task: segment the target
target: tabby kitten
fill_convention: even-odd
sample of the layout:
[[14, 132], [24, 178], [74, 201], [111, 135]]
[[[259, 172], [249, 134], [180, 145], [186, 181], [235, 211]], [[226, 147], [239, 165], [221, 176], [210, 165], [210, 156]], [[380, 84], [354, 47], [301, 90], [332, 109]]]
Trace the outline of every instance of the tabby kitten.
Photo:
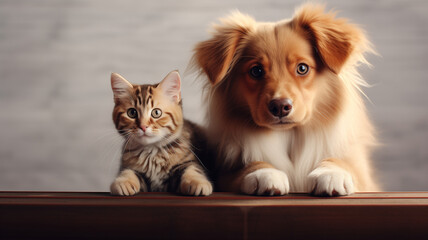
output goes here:
[[195, 124], [183, 119], [180, 87], [181, 83], [180, 76], [177, 71], [171, 71], [159, 84], [151, 85], [133, 85], [117, 73], [111, 73], [111, 84], [114, 95], [115, 106], [113, 112], [113, 120], [118, 131], [125, 139], [119, 175], [111, 185], [110, 189], [112, 195], [133, 195], [141, 191], [164, 191], [177, 192], [185, 195], [206, 196], [212, 193], [213, 188], [195, 152], [199, 151], [198, 144], [204, 141], [203, 132]]

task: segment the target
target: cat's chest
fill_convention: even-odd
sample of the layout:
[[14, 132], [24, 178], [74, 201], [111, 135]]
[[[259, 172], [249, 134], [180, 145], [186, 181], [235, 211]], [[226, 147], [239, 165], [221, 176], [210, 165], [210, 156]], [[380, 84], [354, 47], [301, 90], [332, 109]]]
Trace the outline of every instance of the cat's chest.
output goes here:
[[144, 174], [148, 178], [159, 178], [165, 176], [168, 172], [171, 166], [168, 156], [168, 153], [164, 150], [160, 148], [148, 148], [144, 149], [138, 150], [131, 152], [125, 152], [123, 155], [123, 167], [130, 168], [134, 170]]
[[122, 167], [132, 169], [142, 174], [146, 177], [150, 184], [153, 191], [160, 191], [164, 190], [164, 185], [165, 181], [169, 178], [170, 174], [170, 170], [178, 163], [181, 156], [181, 152], [173, 152], [166, 148], [148, 148], [137, 151], [132, 151], [123, 153]]

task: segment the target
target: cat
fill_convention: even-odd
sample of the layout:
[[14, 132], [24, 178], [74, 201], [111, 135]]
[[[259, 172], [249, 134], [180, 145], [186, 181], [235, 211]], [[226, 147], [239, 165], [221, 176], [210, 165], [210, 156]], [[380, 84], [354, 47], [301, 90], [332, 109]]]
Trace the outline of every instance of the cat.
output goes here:
[[136, 194], [140, 191], [146, 192], [151, 191], [163, 191], [174, 192], [185, 195], [206, 196], [212, 193], [213, 187], [200, 160], [196, 154], [201, 152], [206, 141], [203, 130], [195, 124], [183, 118], [181, 94], [181, 79], [178, 71], [171, 71], [159, 84], [149, 85], [133, 85], [117, 73], [111, 73], [111, 84], [114, 95], [113, 121], [117, 130], [125, 139], [123, 147], [120, 170], [118, 175], [110, 187], [111, 194], [127, 196]]

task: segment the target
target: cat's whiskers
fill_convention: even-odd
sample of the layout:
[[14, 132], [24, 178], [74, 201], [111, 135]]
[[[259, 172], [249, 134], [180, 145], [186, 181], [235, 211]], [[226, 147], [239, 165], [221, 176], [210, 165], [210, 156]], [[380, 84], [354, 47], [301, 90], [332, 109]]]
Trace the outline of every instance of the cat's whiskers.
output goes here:
[[[180, 135], [175, 138], [172, 138], [172, 136], [167, 137], [163, 136], [162, 138], [163, 140], [168, 141], [165, 148], [164, 146], [164, 148], [167, 153], [168, 158], [170, 158], [169, 154], [175, 154], [170, 152], [170, 149], [173, 149], [172, 143], [176, 143], [178, 146], [182, 146], [178, 141], [177, 143], [177, 139], [179, 139], [185, 142], [186, 140]], [[184, 151], [183, 149], [179, 148], [179, 150]]]
[[102, 153], [96, 160], [97, 163], [101, 168], [106, 169], [107, 172], [111, 174], [113, 171], [113, 167], [117, 166], [114, 164], [119, 158], [121, 151], [119, 147], [123, 141], [123, 137], [115, 130], [109, 130], [94, 139], [93, 142], [94, 147], [98, 149]]
[[111, 136], [120, 137], [120, 134], [118, 134], [117, 130], [109, 130], [105, 132], [101, 135], [97, 137], [94, 141], [95, 142], [97, 142], [104, 139], [105, 138]]
[[[193, 149], [197, 149], [189, 140], [188, 144], [192, 147], [188, 147], [188, 149], [193, 155], [197, 159], [204, 169], [208, 171], [208, 170], [205, 165], [204, 165], [202, 161], [192, 149], [193, 147]], [[176, 138], [182, 141], [186, 141], [185, 140], [181, 135], [180, 137]], [[179, 144], [175, 139], [174, 141], [175, 143], [179, 145]], [[199, 148], [198, 150], [200, 150]]]
[[123, 153], [122, 151], [123, 155], [127, 149], [129, 154], [130, 150], [129, 148], [128, 150], [128, 144], [131, 143], [132, 143], [132, 142], [135, 138], [135, 133], [134, 135], [132, 131], [130, 132], [126, 135], [124, 135], [125, 139], [124, 147], [123, 148]]

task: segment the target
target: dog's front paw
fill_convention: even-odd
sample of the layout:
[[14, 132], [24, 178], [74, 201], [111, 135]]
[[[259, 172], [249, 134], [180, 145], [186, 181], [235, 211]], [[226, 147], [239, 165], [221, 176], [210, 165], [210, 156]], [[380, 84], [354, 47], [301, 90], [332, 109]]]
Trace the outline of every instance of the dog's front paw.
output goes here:
[[311, 172], [309, 175], [309, 178], [313, 183], [314, 188], [312, 194], [319, 196], [340, 196], [349, 195], [354, 193], [354, 184], [351, 175], [346, 171], [340, 168], [320, 167]]
[[264, 168], [255, 171], [251, 173], [244, 177], [243, 181], [241, 184], [241, 192], [252, 195], [271, 195], [269, 196], [278, 195], [286, 195], [289, 191], [289, 183], [287, 175], [283, 172], [273, 168]]

